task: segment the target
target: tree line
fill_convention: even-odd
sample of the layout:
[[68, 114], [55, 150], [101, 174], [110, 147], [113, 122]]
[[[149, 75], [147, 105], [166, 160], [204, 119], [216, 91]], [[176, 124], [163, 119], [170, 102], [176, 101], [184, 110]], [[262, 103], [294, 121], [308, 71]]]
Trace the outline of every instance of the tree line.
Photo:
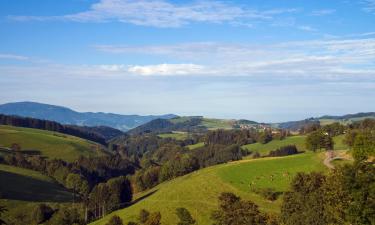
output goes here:
[[15, 116], [12, 116], [0, 114], [0, 125], [7, 125], [20, 127], [31, 128], [46, 130], [51, 131], [58, 132], [74, 136], [93, 141], [101, 144], [106, 146], [106, 141], [104, 137], [98, 133], [92, 132], [88, 129], [84, 127], [75, 126], [71, 125], [64, 125], [53, 121], [31, 118]]

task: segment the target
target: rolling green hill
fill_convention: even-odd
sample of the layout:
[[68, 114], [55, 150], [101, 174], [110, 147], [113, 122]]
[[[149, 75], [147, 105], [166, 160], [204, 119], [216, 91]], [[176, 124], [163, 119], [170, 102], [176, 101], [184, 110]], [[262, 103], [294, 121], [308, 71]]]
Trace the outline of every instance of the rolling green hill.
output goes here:
[[[258, 152], [263, 156], [268, 155], [269, 152], [278, 148], [288, 145], [296, 145], [299, 151], [306, 151], [305, 142], [306, 136], [298, 135], [296, 136], [291, 136], [286, 138], [282, 140], [273, 140], [265, 144], [258, 143], [250, 144], [242, 146], [243, 148], [253, 152]], [[335, 144], [334, 146], [334, 150], [344, 150], [349, 149], [347, 145], [343, 143], [344, 137], [344, 135], [340, 135], [333, 138]]]
[[185, 116], [183, 117], [178, 117], [171, 119], [157, 119], [149, 122], [131, 130], [126, 133], [131, 134], [136, 134], [153, 132], [156, 133], [167, 133], [176, 131], [189, 132], [204, 132], [208, 130], [223, 129], [229, 129], [240, 128], [242, 125], [245, 128], [258, 128], [264, 126], [253, 121], [245, 120], [221, 119], [207, 118], [200, 116]]
[[[280, 158], [265, 158], [253, 160], [244, 160], [206, 168], [161, 184], [146, 192], [135, 195], [136, 203], [129, 207], [115, 212], [92, 224], [98, 225], [105, 224], [111, 216], [115, 214], [120, 216], [125, 222], [132, 221], [137, 221], [137, 217], [140, 209], [145, 209], [151, 211], [160, 211], [162, 215], [162, 224], [177, 224], [177, 218], [174, 213], [176, 208], [180, 207], [184, 207], [188, 209], [196, 220], [198, 224], [210, 224], [210, 214], [217, 206], [217, 198], [220, 193], [226, 191], [233, 192], [245, 199], [252, 200], [258, 204], [262, 210], [275, 213], [279, 212], [281, 200], [271, 202], [256, 194], [252, 190], [252, 188], [274, 187], [276, 191], [283, 191], [287, 190], [289, 181], [296, 172], [301, 171], [325, 170], [320, 153], [305, 153], [292, 156]], [[251, 188], [250, 185], [251, 181], [256, 181]], [[269, 180], [271, 175], [273, 176], [273, 181]]]
[[304, 144], [306, 136], [292, 136], [286, 138], [282, 140], [273, 140], [265, 144], [258, 143], [250, 144], [242, 146], [243, 148], [253, 152], [259, 152], [262, 156], [266, 155], [271, 151], [284, 146], [289, 145], [295, 145], [299, 149], [297, 150], [303, 151], [305, 150], [305, 146]]
[[96, 143], [72, 136], [55, 132], [28, 128], [24, 128], [9, 126], [4, 126], [0, 125], [0, 154], [6, 154], [10, 152], [7, 150], [14, 142], [20, 145], [23, 153], [30, 154], [40, 154], [51, 159], [54, 158], [62, 159], [68, 161], [73, 161], [81, 155], [86, 156], [94, 156], [103, 154], [101, 150], [96, 150], [102, 148]]
[[200, 142], [198, 143], [186, 146], [187, 148], [188, 146], [189, 150], [191, 150], [202, 147], [205, 145], [204, 142]]
[[172, 133], [167, 133], [159, 134], [158, 136], [162, 138], [170, 138], [178, 140], [184, 140], [188, 138], [189, 136], [190, 135], [186, 132], [170, 132]]

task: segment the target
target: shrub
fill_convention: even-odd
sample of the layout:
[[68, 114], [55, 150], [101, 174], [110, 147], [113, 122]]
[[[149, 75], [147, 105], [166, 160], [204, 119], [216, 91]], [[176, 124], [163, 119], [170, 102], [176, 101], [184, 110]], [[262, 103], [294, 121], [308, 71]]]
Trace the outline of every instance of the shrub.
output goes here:
[[298, 150], [296, 146], [294, 145], [288, 145], [279, 148], [271, 152], [267, 155], [271, 157], [284, 156], [296, 154], [298, 154]]

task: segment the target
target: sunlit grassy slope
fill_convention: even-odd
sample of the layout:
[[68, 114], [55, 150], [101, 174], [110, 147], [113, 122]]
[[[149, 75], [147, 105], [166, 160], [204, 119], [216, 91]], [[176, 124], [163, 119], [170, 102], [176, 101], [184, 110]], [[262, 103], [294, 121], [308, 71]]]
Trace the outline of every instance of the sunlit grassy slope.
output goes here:
[[299, 149], [297, 150], [303, 151], [305, 150], [305, 146], [304, 142], [306, 137], [304, 136], [292, 136], [286, 138], [282, 140], [273, 140], [269, 142], [266, 144], [257, 143], [245, 145], [242, 147], [252, 152], [258, 152], [262, 155], [266, 155], [271, 151], [284, 146], [289, 145], [295, 145]]
[[[281, 201], [280, 199], [274, 202], [268, 201], [253, 192], [250, 186], [250, 182], [254, 181], [253, 186], [254, 188], [272, 187], [279, 191], [285, 191], [288, 187], [288, 183], [296, 172], [301, 171], [325, 170], [321, 158], [320, 153], [306, 153], [282, 158], [265, 158], [253, 160], [244, 160], [206, 168], [161, 184], [149, 191], [135, 196], [137, 198], [146, 197], [129, 207], [115, 212], [92, 224], [105, 224], [113, 214], [119, 215], [125, 222], [132, 221], [136, 221], [140, 209], [145, 209], [151, 211], [160, 211], [162, 215], [162, 224], [176, 224], [178, 220], [174, 212], [177, 207], [186, 207], [192, 214], [199, 224], [211, 224], [210, 214], [217, 206], [217, 198], [219, 194], [226, 191], [235, 193], [245, 199], [252, 200], [258, 204], [262, 210], [271, 212], [278, 213]], [[274, 175], [273, 182], [270, 178], [270, 175]]]
[[[0, 125], [0, 147], [5, 148], [9, 148], [13, 143], [17, 143], [21, 146], [23, 153], [34, 154], [40, 154], [49, 158], [49, 159], [56, 158], [68, 161], [72, 161], [76, 159], [81, 155], [86, 156], [96, 156], [102, 154], [101, 152], [97, 150], [97, 144], [96, 143], [72, 136], [55, 132], [36, 129], [15, 127], [11, 126], [4, 126]], [[0, 154], [5, 154], [9, 152], [4, 149], [0, 149]]]
[[194, 144], [186, 146], [191, 150], [202, 147], [205, 145], [204, 142], [201, 142]]
[[[299, 135], [295, 136], [288, 137], [282, 140], [273, 140], [265, 144], [257, 143], [241, 146], [245, 149], [252, 152], [259, 152], [262, 156], [267, 155], [270, 151], [275, 150], [278, 148], [288, 145], [296, 145], [297, 149], [300, 151], [306, 151], [305, 142], [306, 136]], [[344, 135], [340, 135], [333, 138], [335, 144], [334, 147], [335, 150], [344, 150], [348, 149], [348, 146], [343, 142], [344, 138]]]
[[166, 133], [160, 134], [158, 136], [162, 138], [170, 138], [178, 140], [183, 140], [188, 138], [189, 136], [190, 135], [186, 132], [174, 132], [170, 133]]

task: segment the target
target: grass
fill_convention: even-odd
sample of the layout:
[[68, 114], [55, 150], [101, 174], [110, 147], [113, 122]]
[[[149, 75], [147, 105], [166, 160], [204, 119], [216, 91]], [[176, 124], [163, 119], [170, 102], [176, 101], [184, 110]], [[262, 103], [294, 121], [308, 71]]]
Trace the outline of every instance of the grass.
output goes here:
[[[256, 181], [256, 187], [263, 187], [270, 186], [278, 190], [283, 191], [287, 190], [290, 179], [296, 172], [301, 171], [324, 170], [325, 168], [321, 162], [321, 158], [320, 153], [306, 153], [282, 158], [265, 158], [253, 160], [244, 160], [215, 166], [203, 169], [161, 184], [146, 192], [136, 194], [134, 199], [141, 199], [131, 206], [117, 211], [91, 224], [100, 225], [105, 224], [112, 215], [119, 215], [125, 222], [136, 221], [141, 208], [152, 212], [156, 211], [160, 211], [162, 216], [162, 224], [176, 224], [178, 220], [174, 210], [179, 207], [185, 207], [190, 211], [193, 217], [197, 220], [197, 224], [212, 224], [210, 217], [211, 212], [217, 208], [217, 199], [221, 192], [232, 192], [240, 196], [244, 199], [252, 200], [259, 205], [261, 210], [275, 213], [279, 212], [281, 200], [271, 202], [254, 193], [248, 185], [252, 181]], [[272, 174], [276, 177], [273, 182], [266, 178]], [[285, 171], [289, 172], [289, 176], [283, 176]], [[260, 177], [259, 181], [256, 177]]]
[[0, 153], [5, 154], [10, 153], [5, 149], [10, 147], [14, 143], [18, 143], [21, 147], [24, 154], [39, 154], [51, 159], [55, 158], [69, 161], [73, 161], [82, 155], [85, 156], [96, 156], [102, 154], [100, 150], [96, 150], [98, 145], [99, 144], [76, 137], [60, 133], [36, 129], [7, 126], [0, 126]]
[[71, 201], [72, 197], [71, 193], [64, 188], [58, 184], [51, 178], [40, 173], [36, 171], [21, 168], [0, 164], [0, 181], [1, 185], [0, 188], [1, 198], [12, 200], [17, 200], [39, 202], [64, 202]]
[[299, 154], [287, 157], [281, 157], [276, 159], [272, 158], [266, 158], [262, 160], [255, 160], [250, 163], [241, 163], [237, 166], [225, 167], [219, 170], [219, 175], [222, 179], [231, 184], [240, 190], [249, 192], [253, 188], [272, 188], [276, 191], [285, 192], [288, 188], [288, 186], [291, 179], [297, 172], [303, 171], [307, 172], [321, 170], [325, 168], [321, 165], [321, 160], [316, 154], [308, 152], [310, 153]]
[[301, 136], [297, 135], [299, 136], [294, 136], [288, 137], [282, 140], [273, 140], [265, 144], [257, 143], [241, 146], [245, 149], [249, 151], [255, 152], [259, 152], [262, 156], [267, 155], [271, 151], [284, 146], [289, 145], [296, 145], [297, 149], [301, 151], [302, 151], [306, 150], [305, 145], [305, 136]]
[[176, 132], [178, 131], [170, 133], [159, 134], [158, 136], [162, 138], [172, 138], [178, 140], [184, 140], [188, 138], [189, 134], [186, 132]]
[[334, 150], [347, 150], [349, 147], [343, 142], [345, 137], [344, 133], [343, 135], [340, 135], [333, 138], [334, 144]]
[[195, 144], [185, 146], [189, 148], [189, 150], [191, 150], [202, 147], [205, 145], [204, 142], [200, 142]]
[[203, 118], [202, 123], [202, 125], [206, 127], [208, 129], [232, 129], [233, 127], [233, 121], [229, 120], [217, 119]]
[[[305, 142], [306, 136], [297, 135], [295, 136], [288, 137], [282, 140], [272, 140], [272, 141], [265, 144], [258, 143], [250, 144], [242, 146], [242, 148], [246, 149], [246, 150], [254, 152], [258, 152], [263, 156], [268, 155], [269, 152], [278, 148], [288, 145], [296, 145], [296, 146], [299, 151], [306, 151]], [[334, 146], [334, 150], [344, 150], [348, 149], [348, 146], [343, 142], [345, 135], [340, 135], [335, 137], [334, 136], [333, 140], [335, 144]]]

